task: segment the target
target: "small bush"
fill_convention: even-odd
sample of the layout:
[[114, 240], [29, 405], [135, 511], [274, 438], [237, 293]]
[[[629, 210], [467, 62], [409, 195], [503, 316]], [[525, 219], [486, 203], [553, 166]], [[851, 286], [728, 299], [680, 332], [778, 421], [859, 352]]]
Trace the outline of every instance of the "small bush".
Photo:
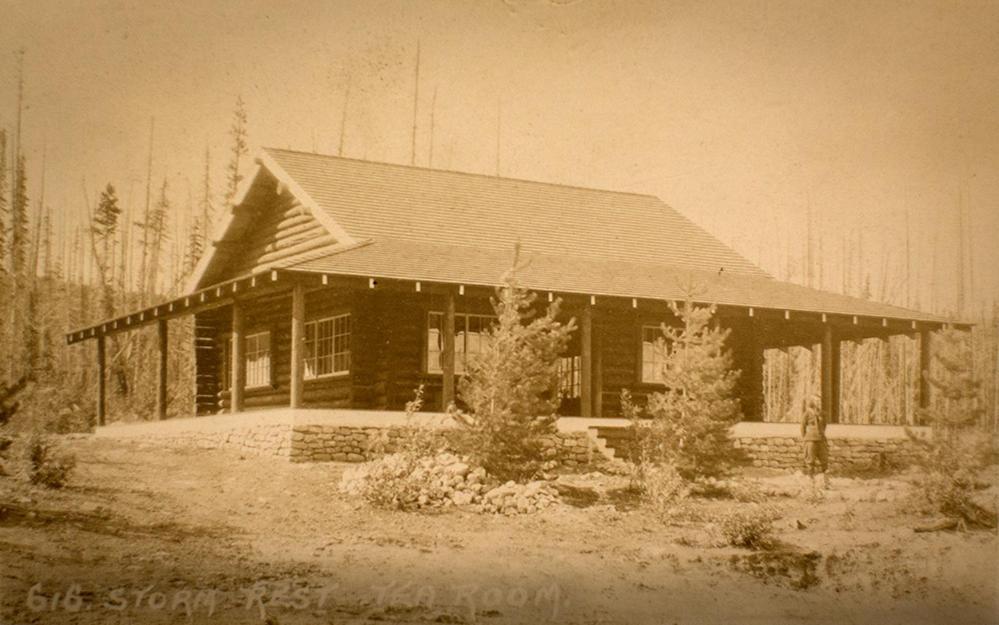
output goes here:
[[635, 473], [632, 478], [633, 485], [637, 486], [641, 493], [643, 501], [654, 514], [666, 523], [670, 523], [682, 520], [690, 520], [692, 513], [690, 497], [692, 489], [692, 485], [680, 475], [676, 468], [671, 465], [642, 465]]
[[769, 549], [774, 545], [773, 530], [773, 525], [779, 516], [775, 509], [757, 503], [744, 506], [740, 506], [722, 515], [718, 522], [718, 526], [725, 543], [729, 545], [754, 549]]
[[422, 409], [424, 402], [424, 385], [421, 384], [414, 392], [414, 399], [405, 404], [406, 424], [395, 430], [400, 430], [397, 441], [393, 441], [390, 435], [390, 429], [383, 428], [369, 440], [368, 450], [376, 455], [381, 455], [395, 453], [405, 453], [415, 458], [430, 457], [452, 448], [447, 436], [448, 431], [420, 421], [416, 415]]
[[57, 451], [52, 441], [48, 437], [36, 434], [29, 439], [27, 449], [29, 476], [30, 481], [35, 484], [40, 484], [50, 488], [62, 488], [66, 483], [76, 464], [75, 456]]

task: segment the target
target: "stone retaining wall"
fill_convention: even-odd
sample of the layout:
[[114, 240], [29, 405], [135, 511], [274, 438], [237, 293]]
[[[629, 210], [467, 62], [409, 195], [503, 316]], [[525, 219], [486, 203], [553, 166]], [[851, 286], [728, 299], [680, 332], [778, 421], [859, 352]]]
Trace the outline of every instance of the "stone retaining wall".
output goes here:
[[[401, 439], [408, 433], [406, 428], [397, 426], [377, 427], [275, 423], [214, 430], [188, 430], [146, 437], [139, 440], [167, 446], [229, 449], [251, 455], [266, 455], [287, 458], [294, 462], [320, 462], [325, 461], [362, 462], [396, 450], [401, 446]], [[602, 461], [603, 457], [590, 437], [584, 432], [559, 432], [543, 439], [544, 456], [566, 466], [584, 466]], [[443, 437], [449, 436], [455, 430], [443, 428], [436, 430]]]
[[[402, 437], [406, 436], [407, 430], [398, 426], [385, 428], [317, 425], [295, 425], [291, 435], [291, 462], [337, 461], [342, 462], [362, 462], [399, 449]], [[584, 432], [560, 432], [543, 439], [545, 457], [556, 461], [565, 466], [577, 466], [595, 463], [603, 458], [592, 439]], [[446, 438], [455, 430], [439, 429], [439, 435]]]
[[[831, 470], [850, 468], [905, 466], [912, 461], [914, 454], [914, 444], [905, 438], [828, 438], [829, 466]], [[799, 438], [781, 437], [742, 437], [734, 439], [736, 447], [742, 449], [755, 466], [795, 470], [803, 467], [803, 444]]]
[[292, 445], [292, 424], [261, 424], [242, 428], [218, 430], [192, 430], [179, 432], [168, 435], [159, 435], [141, 439], [142, 441], [172, 447], [193, 447], [211, 449], [221, 448], [234, 450], [251, 455], [271, 455], [286, 458], [290, 456]]

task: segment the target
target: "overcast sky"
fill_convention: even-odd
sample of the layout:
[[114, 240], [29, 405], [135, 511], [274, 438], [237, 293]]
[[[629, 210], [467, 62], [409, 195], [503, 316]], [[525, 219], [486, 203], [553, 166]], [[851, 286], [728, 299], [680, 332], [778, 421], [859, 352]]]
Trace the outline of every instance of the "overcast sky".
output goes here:
[[[495, 174], [501, 175], [655, 194], [776, 275], [786, 272], [785, 256], [801, 257], [808, 206], [821, 239], [824, 287], [839, 289], [844, 241], [860, 241], [876, 287], [886, 266], [893, 299], [903, 298], [905, 221], [910, 218], [913, 289], [924, 309], [933, 282], [942, 307], [954, 308], [959, 204], [965, 207], [975, 299], [991, 305], [999, 290], [999, 2], [624, 2], [574, 1], [360, 2], [300, 1], [51, 2], [6, 0], [0, 6], [0, 125], [13, 126], [16, 88], [14, 50], [26, 49], [25, 142], [34, 167], [46, 150], [46, 203], [68, 216], [82, 204], [81, 180], [92, 190], [109, 180], [137, 198], [143, 190], [150, 118], [155, 117], [154, 178], [170, 177], [178, 205], [198, 182], [206, 145], [212, 149], [219, 189], [233, 103], [240, 93], [248, 109], [251, 149], [264, 145], [336, 153], [346, 88], [350, 88], [344, 155], [409, 164], [417, 41], [421, 56], [416, 164], [460, 170]], [[793, 263], [792, 279], [802, 280], [800, 263]]]

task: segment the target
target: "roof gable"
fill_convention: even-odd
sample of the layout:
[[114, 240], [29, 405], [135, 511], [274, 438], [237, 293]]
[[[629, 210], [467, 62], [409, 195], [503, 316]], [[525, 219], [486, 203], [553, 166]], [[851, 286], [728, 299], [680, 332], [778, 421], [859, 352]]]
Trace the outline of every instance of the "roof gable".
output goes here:
[[760, 276], [767, 274], [654, 196], [596, 190], [568, 186], [372, 162], [276, 149], [264, 150], [270, 162], [298, 184], [303, 194], [314, 200], [318, 209], [357, 240], [387, 239], [470, 246], [506, 251], [516, 243], [552, 254], [616, 261], [649, 262], [681, 268]]
[[338, 249], [338, 245], [351, 242], [350, 237], [323, 212], [317, 209], [314, 202], [277, 166], [262, 161], [254, 174], [242, 190], [212, 241], [210, 250], [197, 266], [189, 285], [189, 290], [193, 291], [210, 284], [260, 272], [318, 250], [325, 252]]

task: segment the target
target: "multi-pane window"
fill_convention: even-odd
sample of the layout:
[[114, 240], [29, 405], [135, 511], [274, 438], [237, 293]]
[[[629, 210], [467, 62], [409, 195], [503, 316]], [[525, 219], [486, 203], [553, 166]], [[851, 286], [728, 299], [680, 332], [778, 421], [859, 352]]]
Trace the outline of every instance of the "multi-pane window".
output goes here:
[[662, 331], [659, 326], [642, 326], [642, 344], [641, 381], [647, 383], [663, 384], [662, 369], [665, 362], [666, 348]]
[[347, 373], [350, 367], [350, 314], [344, 314], [338, 316], [307, 322], [305, 326], [305, 363], [304, 378], [310, 379]]
[[579, 356], [567, 356], [559, 359], [557, 364], [558, 380], [557, 392], [560, 399], [570, 399], [580, 397], [581, 380], [580, 369], [581, 361]]
[[[455, 314], [455, 374], [462, 374], [466, 372], [470, 362], [485, 349], [488, 343], [487, 329], [497, 320], [493, 315]], [[439, 312], [430, 312], [428, 320], [427, 349], [427, 372], [442, 373], [443, 337], [444, 315]]]
[[266, 331], [248, 335], [245, 340], [246, 372], [246, 384], [248, 388], [271, 385], [271, 365], [270, 332]]

